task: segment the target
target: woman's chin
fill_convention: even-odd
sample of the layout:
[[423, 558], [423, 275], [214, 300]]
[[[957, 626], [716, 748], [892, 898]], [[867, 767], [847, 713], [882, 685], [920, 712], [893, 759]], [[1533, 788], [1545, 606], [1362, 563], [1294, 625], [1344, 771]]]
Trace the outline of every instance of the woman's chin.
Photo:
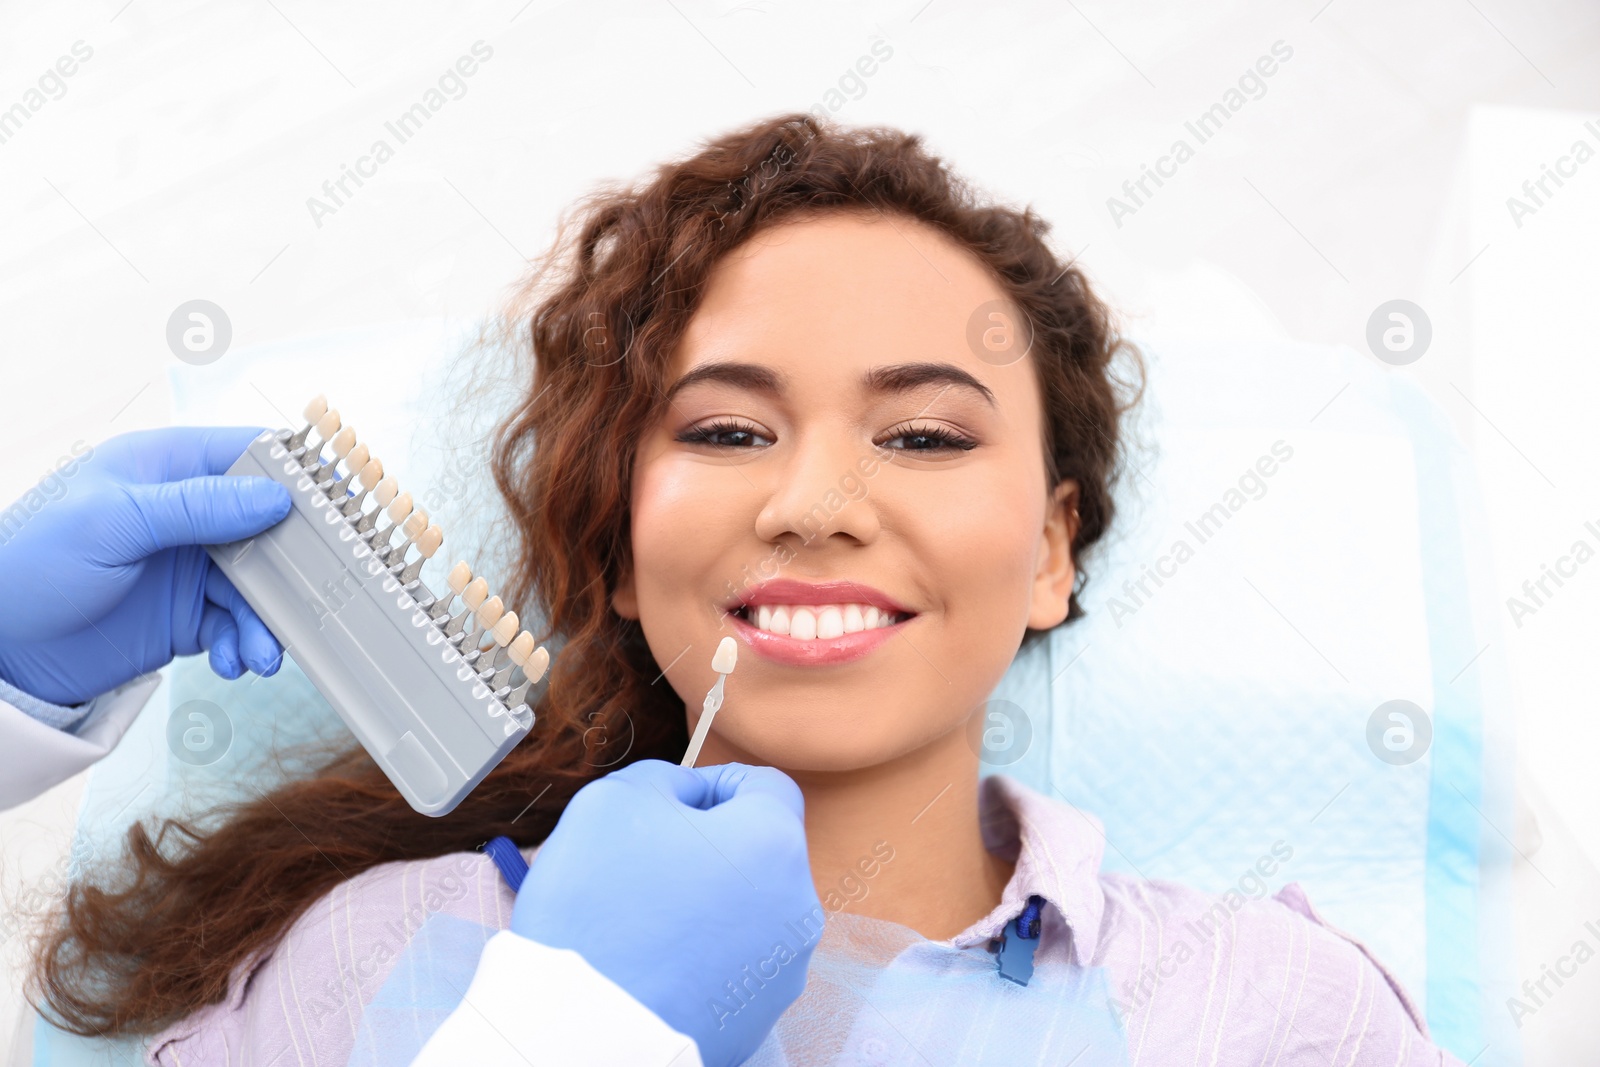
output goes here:
[[[859, 771], [891, 761], [910, 752], [905, 735], [879, 738], [862, 729], [859, 721], [838, 724], [810, 723], [792, 730], [730, 731], [722, 735], [715, 729], [705, 748], [707, 756], [713, 755], [712, 740], [716, 740], [714, 762], [739, 762], [770, 766], [789, 772], [840, 773]], [[699, 763], [712, 762], [704, 757]]]
[[713, 746], [709, 739], [697, 764], [701, 766], [717, 763], [737, 762], [760, 766], [770, 766], [784, 771], [819, 772], [845, 772], [863, 769], [882, 761], [874, 753], [852, 747], [843, 749], [838, 746], [815, 743], [782, 743], [759, 739], [742, 739], [742, 743], [729, 742]]

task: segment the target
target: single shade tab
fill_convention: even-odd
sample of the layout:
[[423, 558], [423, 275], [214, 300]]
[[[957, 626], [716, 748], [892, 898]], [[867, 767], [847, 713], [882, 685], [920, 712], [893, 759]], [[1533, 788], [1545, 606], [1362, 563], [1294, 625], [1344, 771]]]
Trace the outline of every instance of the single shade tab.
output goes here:
[[737, 643], [730, 635], [721, 639], [712, 660], [712, 667], [719, 677], [705, 698], [702, 713], [680, 766], [693, 767], [702, 747], [714, 717], [722, 703], [725, 679], [735, 668], [737, 656]]

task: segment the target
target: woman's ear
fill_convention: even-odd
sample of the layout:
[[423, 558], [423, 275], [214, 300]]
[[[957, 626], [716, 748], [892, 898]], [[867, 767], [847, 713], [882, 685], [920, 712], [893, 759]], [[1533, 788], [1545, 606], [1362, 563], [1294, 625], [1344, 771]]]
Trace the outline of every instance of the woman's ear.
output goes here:
[[1042, 533], [1028, 625], [1032, 629], [1050, 629], [1066, 620], [1076, 575], [1075, 561], [1072, 556], [1072, 546], [1080, 525], [1078, 510], [1079, 488], [1077, 481], [1069, 479], [1059, 484], [1052, 494]]
[[638, 605], [631, 560], [624, 564], [616, 589], [612, 596], [613, 608], [620, 617], [635, 620], [639, 618]]

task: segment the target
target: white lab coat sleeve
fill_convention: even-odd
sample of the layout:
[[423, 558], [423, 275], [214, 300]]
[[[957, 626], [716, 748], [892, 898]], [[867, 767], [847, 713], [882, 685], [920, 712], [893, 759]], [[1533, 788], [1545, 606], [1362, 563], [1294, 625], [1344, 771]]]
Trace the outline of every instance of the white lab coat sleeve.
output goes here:
[[424, 1046], [410, 1067], [458, 1067], [461, 1063], [482, 1067], [578, 1067], [704, 1067], [695, 1041], [674, 1029], [587, 962], [577, 951], [549, 947], [505, 929], [488, 939], [463, 1000]]
[[0, 811], [20, 805], [87, 768], [114, 748], [159, 684], [160, 675], [152, 673], [134, 679], [78, 708], [66, 708], [41, 701], [0, 682], [0, 782]]

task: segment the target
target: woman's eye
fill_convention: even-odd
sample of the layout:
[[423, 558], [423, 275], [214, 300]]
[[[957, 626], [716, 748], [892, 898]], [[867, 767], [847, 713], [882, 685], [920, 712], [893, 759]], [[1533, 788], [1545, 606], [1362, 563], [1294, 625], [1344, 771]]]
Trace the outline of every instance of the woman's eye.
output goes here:
[[[676, 439], [683, 443], [701, 443], [721, 448], [745, 448], [760, 444], [772, 444], [757, 429], [744, 424], [725, 420], [684, 431]], [[896, 449], [911, 452], [936, 452], [956, 450], [971, 450], [979, 443], [968, 436], [938, 427], [913, 427], [903, 429], [886, 440], [883, 444], [892, 446], [894, 442], [905, 442]]]
[[978, 442], [967, 436], [937, 427], [907, 427], [885, 441], [886, 446], [896, 441], [914, 442], [899, 450], [911, 452], [932, 452], [956, 449], [966, 451], [976, 447]]
[[685, 443], [703, 443], [718, 447], [730, 447], [739, 448], [748, 447], [752, 439], [760, 438], [760, 434], [753, 428], [730, 421], [721, 421], [702, 427], [693, 428], [679, 435], [678, 440]]

